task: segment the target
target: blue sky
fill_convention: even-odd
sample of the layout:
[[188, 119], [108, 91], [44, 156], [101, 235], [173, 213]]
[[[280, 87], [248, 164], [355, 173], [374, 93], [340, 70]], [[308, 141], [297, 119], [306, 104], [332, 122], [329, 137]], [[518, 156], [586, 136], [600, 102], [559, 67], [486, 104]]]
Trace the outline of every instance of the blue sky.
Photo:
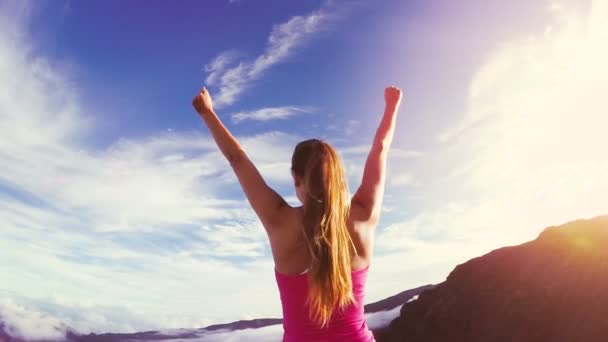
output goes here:
[[297, 141], [318, 136], [337, 146], [346, 166], [351, 192], [358, 186], [365, 157], [383, 109], [382, 88], [393, 83], [405, 92], [389, 166], [388, 185], [368, 289], [368, 301], [378, 300], [415, 286], [442, 281], [455, 265], [492, 249], [529, 240], [548, 225], [606, 213], [607, 163], [601, 156], [607, 143], [604, 90], [608, 76], [608, 6], [605, 1], [512, 1], [434, 1], [286, 1], [214, 0], [210, 1], [148, 2], [5, 1], [0, 4], [0, 74], [4, 88], [0, 96], [0, 221], [2, 225], [0, 247], [0, 313], [23, 330], [30, 321], [63, 322], [83, 332], [132, 331], [165, 328], [190, 328], [239, 319], [280, 316], [280, 307], [266, 235], [242, 196], [235, 178], [189, 103], [196, 90], [207, 84], [216, 102], [216, 111], [241, 142], [269, 183], [292, 203], [297, 205], [289, 173], [290, 156]]

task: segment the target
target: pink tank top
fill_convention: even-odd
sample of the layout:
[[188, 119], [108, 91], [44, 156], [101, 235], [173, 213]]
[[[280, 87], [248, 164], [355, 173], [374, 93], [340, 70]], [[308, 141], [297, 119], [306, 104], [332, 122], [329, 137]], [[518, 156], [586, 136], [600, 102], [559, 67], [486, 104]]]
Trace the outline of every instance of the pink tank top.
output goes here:
[[352, 272], [353, 291], [355, 302], [342, 311], [336, 310], [331, 318], [327, 327], [320, 328], [310, 320], [306, 301], [308, 293], [308, 280], [307, 273], [296, 275], [287, 275], [279, 273], [275, 270], [275, 274], [281, 298], [283, 314], [284, 342], [339, 341], [367, 342], [374, 341], [374, 336], [367, 326], [364, 315], [364, 305], [365, 287], [369, 266]]

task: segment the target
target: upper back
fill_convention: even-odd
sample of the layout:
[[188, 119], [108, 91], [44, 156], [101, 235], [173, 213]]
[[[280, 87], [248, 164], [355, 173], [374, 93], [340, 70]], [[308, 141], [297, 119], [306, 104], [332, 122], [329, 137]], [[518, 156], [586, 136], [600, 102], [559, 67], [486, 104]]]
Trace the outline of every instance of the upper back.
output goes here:
[[[276, 270], [284, 274], [299, 274], [307, 270], [311, 263], [311, 260], [302, 231], [303, 227], [303, 207], [288, 207], [289, 212], [285, 215], [286, 219], [282, 227], [275, 229], [269, 235], [272, 252]], [[351, 263], [351, 269], [361, 269], [369, 265], [371, 262], [373, 251], [373, 228], [371, 223], [365, 221], [365, 215], [357, 205], [352, 205], [347, 220], [348, 231], [357, 251], [357, 255], [352, 258]]]

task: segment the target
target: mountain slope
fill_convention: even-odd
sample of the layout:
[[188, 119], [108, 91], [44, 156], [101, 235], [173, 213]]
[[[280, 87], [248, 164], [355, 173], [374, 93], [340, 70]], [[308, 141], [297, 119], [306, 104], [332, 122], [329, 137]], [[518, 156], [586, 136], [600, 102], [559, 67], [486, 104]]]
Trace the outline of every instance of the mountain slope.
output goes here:
[[502, 248], [458, 266], [451, 273], [445, 282], [421, 294], [417, 300], [402, 306], [400, 317], [394, 320], [381, 340], [393, 342], [400, 341], [416, 342], [451, 341], [485, 342], [502, 341], [551, 342], [570, 341], [600, 342], [608, 340], [608, 246], [608, 215], [589, 220], [579, 220], [557, 227], [550, 227], [543, 231], [536, 240], [517, 246]]

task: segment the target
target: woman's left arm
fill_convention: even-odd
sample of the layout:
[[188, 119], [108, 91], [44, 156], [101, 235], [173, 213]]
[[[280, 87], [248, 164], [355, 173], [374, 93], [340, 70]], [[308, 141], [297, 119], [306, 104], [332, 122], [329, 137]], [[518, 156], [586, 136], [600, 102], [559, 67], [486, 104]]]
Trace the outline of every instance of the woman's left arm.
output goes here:
[[248, 157], [242, 147], [223, 124], [213, 109], [212, 100], [208, 91], [204, 88], [193, 98], [193, 105], [199, 115], [204, 121], [211, 133], [219, 148], [230, 164], [235, 173], [244, 192], [250, 204], [264, 226], [268, 233], [282, 222], [289, 206], [281, 196], [268, 186], [255, 166]]

